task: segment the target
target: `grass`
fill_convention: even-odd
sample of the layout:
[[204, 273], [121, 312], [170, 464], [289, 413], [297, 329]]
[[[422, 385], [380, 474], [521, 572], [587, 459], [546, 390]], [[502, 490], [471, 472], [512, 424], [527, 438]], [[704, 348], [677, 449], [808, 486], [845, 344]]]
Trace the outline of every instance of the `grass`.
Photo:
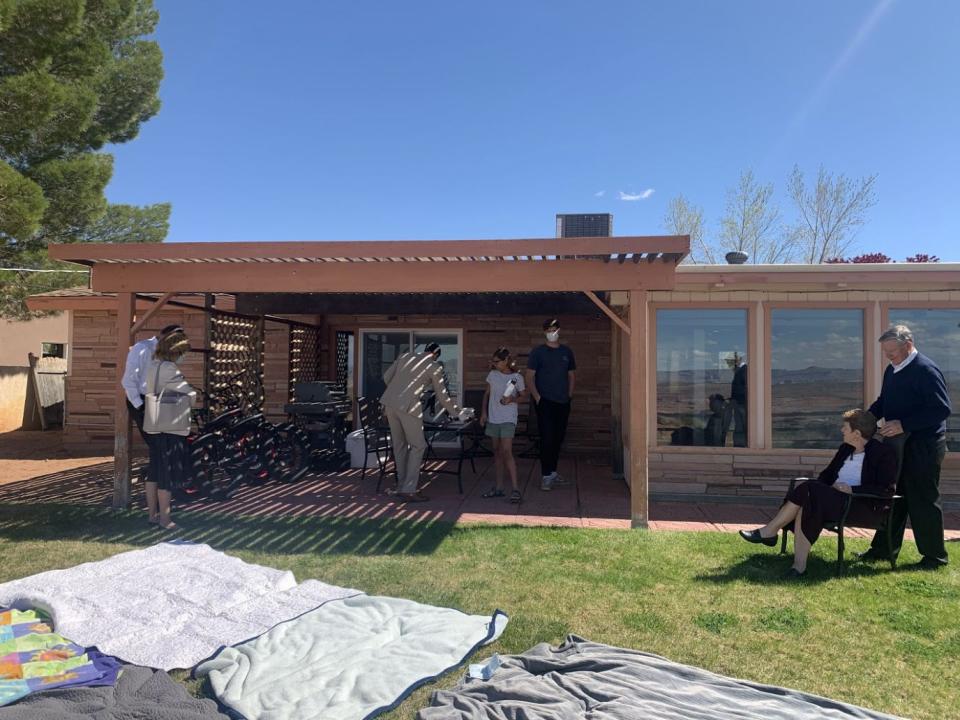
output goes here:
[[[292, 570], [299, 580], [309, 578], [482, 614], [501, 608], [512, 617], [500, 641], [478, 654], [523, 652], [539, 642], [558, 643], [568, 632], [605, 643], [644, 650], [727, 675], [799, 689], [902, 716], [933, 720], [960, 716], [954, 700], [960, 681], [960, 573], [955, 564], [935, 574], [904, 568], [892, 573], [887, 565], [853, 565], [846, 577], [834, 577], [835, 540], [825, 537], [814, 548], [807, 579], [790, 583], [778, 579], [790, 564], [773, 551], [741, 543], [735, 536], [718, 534], [505, 527], [465, 527], [385, 521], [251, 519], [211, 514], [180, 514], [181, 537], [205, 542], [251, 562]], [[93, 508], [0, 506], [0, 582], [152, 544], [162, 537], [138, 515]], [[453, 685], [460, 673], [455, 671], [417, 692], [386, 718], [412, 718], [434, 689]], [[912, 546], [904, 549], [903, 565], [918, 559]], [[853, 540], [849, 552], [865, 548], [864, 541]], [[208, 688], [187, 683], [193, 692], [205, 694]]]

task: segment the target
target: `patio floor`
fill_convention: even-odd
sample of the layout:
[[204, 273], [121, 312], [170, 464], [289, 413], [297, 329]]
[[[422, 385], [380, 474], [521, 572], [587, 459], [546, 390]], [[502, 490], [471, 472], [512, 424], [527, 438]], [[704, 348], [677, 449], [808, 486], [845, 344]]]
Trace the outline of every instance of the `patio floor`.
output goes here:
[[[511, 504], [503, 498], [487, 499], [480, 497], [492, 484], [494, 472], [491, 458], [476, 459], [476, 473], [465, 463], [463, 476], [464, 494], [459, 495], [455, 476], [424, 473], [422, 489], [431, 501], [412, 505], [399, 503], [384, 491], [394, 480], [388, 473], [380, 492], [376, 491], [377, 473], [368, 471], [362, 482], [359, 469], [309, 476], [296, 483], [243, 487], [227, 502], [200, 501], [176, 507], [175, 512], [213, 511], [258, 516], [365, 518], [396, 518], [469, 524], [477, 523], [629, 529], [629, 496], [625, 483], [611, 478], [610, 468], [589, 458], [568, 457], [561, 460], [560, 473], [572, 482], [547, 492], [539, 490], [539, 464], [531, 459], [518, 459], [518, 475], [523, 497], [521, 504]], [[61, 503], [98, 506], [109, 505], [112, 488], [112, 462], [101, 455], [83, 459], [59, 449], [58, 435], [19, 432], [0, 435], [0, 504]], [[730, 532], [763, 524], [776, 509], [775, 505], [692, 500], [688, 502], [650, 502], [650, 528], [664, 530], [709, 530]], [[960, 512], [945, 513], [948, 537], [960, 540]], [[134, 500], [143, 507], [142, 487], [134, 484]]]

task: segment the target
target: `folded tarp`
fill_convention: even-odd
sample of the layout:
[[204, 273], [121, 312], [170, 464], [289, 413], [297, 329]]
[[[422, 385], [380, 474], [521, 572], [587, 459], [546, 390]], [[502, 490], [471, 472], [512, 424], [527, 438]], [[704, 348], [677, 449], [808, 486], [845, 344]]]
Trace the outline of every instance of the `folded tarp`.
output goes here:
[[125, 665], [114, 687], [68, 688], [32, 695], [0, 711], [3, 720], [227, 720], [227, 716], [219, 712], [214, 700], [192, 698], [184, 686], [174, 681], [166, 672]]
[[507, 624], [507, 617], [499, 611], [489, 616], [467, 615], [459, 611], [425, 605], [408, 600], [363, 595], [329, 603], [294, 620], [278, 625], [260, 637], [227, 649], [195, 668], [196, 676], [208, 675], [214, 692], [223, 704], [251, 720], [290, 718], [301, 720], [322, 719], [353, 720], [370, 718], [393, 707], [417, 687], [462, 663], [476, 648], [497, 638]]
[[23, 608], [38, 607], [49, 613], [58, 632], [81, 645], [92, 646], [132, 664], [164, 669], [189, 668], [222, 648], [259, 635], [279, 622], [295, 617], [328, 601], [356, 595], [360, 592], [311, 580], [298, 584], [291, 572], [249, 564], [201, 544], [176, 542], [161, 544], [66, 569], [46, 572], [0, 585], [0, 606]]
[[431, 705], [418, 713], [417, 720], [570, 720], [578, 718], [618, 720], [715, 720], [719, 718], [743, 720], [897, 720], [892, 716], [793, 690], [733, 679], [677, 663], [652, 654], [594, 643], [572, 635], [558, 649], [541, 643], [522, 655], [502, 657], [502, 665], [487, 682], [465, 678], [453, 690], [434, 692]]
[[0, 610], [0, 706], [7, 705], [31, 694], [56, 688], [95, 685], [113, 685], [120, 667], [119, 661], [93, 650], [89, 651], [54, 632], [49, 618], [35, 610]]

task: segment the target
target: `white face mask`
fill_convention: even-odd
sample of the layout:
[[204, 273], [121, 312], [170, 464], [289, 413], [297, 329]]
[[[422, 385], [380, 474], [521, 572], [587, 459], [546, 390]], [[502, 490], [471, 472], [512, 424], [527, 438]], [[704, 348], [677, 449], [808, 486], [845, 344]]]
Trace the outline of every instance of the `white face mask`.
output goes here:
[[544, 334], [548, 342], [556, 342], [559, 337], [559, 333], [558, 329], [553, 331], [549, 331]]

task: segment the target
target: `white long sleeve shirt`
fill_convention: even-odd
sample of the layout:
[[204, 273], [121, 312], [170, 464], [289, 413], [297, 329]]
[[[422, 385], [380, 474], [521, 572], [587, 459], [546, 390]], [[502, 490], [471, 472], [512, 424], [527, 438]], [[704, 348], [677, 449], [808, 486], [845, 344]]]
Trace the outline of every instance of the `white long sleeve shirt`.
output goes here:
[[146, 395], [146, 370], [153, 360], [158, 341], [155, 336], [138, 342], [132, 346], [127, 356], [124, 373], [121, 383], [128, 399], [133, 406], [139, 408], [143, 403], [141, 396]]

